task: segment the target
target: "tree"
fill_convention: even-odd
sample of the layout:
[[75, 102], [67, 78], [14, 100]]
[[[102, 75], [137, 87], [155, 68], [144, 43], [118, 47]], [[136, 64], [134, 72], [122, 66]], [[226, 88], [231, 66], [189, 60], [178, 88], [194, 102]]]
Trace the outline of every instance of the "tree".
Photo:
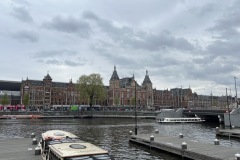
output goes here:
[[120, 99], [119, 101], [119, 97], [115, 97], [114, 100], [114, 102], [116, 106], [119, 105]]
[[4, 106], [8, 104], [9, 104], [9, 100], [7, 94], [8, 93], [5, 93], [2, 98], [1, 100], [1, 104]]
[[104, 100], [106, 97], [106, 90], [103, 84], [102, 79], [100, 75], [101, 74], [97, 74], [93, 73], [94, 74], [86, 75], [82, 75], [77, 82], [78, 84], [78, 90], [80, 93], [80, 98], [83, 99], [87, 99], [89, 100], [90, 110], [92, 110], [92, 107], [94, 100]]
[[23, 103], [26, 108], [29, 104], [29, 95], [27, 94], [25, 94], [23, 99]]

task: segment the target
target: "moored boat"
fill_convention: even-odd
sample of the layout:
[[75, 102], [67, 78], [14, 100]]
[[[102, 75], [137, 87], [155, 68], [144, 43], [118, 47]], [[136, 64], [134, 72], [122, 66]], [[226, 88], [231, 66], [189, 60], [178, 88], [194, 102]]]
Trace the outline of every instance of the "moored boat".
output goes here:
[[182, 118], [184, 117], [180, 118], [165, 118], [162, 120], [157, 121], [160, 123], [196, 123], [203, 122], [206, 121], [202, 119], [197, 117], [187, 118], [189, 117], [185, 118], [187, 117]]
[[90, 143], [85, 142], [79, 139], [79, 137], [69, 132], [64, 131], [60, 130], [51, 130], [44, 133], [42, 133], [42, 137], [39, 146], [41, 149], [41, 153], [43, 160], [79, 160], [77, 159], [86, 160], [98, 160], [102, 159], [107, 160], [112, 160], [111, 156], [109, 155], [107, 151], [96, 146]]

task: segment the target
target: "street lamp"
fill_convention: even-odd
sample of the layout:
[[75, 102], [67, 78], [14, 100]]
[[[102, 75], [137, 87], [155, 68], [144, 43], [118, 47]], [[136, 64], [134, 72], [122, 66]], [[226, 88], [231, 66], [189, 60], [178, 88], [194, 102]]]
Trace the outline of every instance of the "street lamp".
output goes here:
[[[237, 111], [238, 109], [238, 101], [237, 94], [236, 81], [236, 79], [238, 78], [234, 77], [235, 83], [235, 89], [236, 95], [236, 99]], [[239, 111], [238, 110], [238, 112], [239, 112]]]
[[227, 89], [226, 87], [226, 91], [227, 101], [228, 110], [229, 118], [229, 123], [230, 129], [232, 129], [231, 122], [230, 114], [229, 105], [228, 98]]
[[137, 113], [136, 100], [136, 84], [137, 84], [135, 79], [135, 135], [137, 135]]

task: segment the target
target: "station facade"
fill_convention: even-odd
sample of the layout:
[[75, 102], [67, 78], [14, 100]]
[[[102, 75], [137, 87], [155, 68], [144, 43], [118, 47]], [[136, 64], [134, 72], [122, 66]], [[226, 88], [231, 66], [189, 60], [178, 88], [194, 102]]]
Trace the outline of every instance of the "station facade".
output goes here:
[[[136, 100], [136, 104], [139, 108], [148, 109], [152, 109], [168, 107], [184, 107], [186, 108], [191, 105], [194, 100], [196, 96], [190, 88], [184, 89], [180, 88], [176, 88], [168, 90], [161, 90], [153, 89], [153, 85], [151, 81], [147, 70], [146, 73], [141, 84], [141, 85], [136, 81], [134, 75], [131, 77], [119, 78], [116, 67], [114, 65], [114, 69], [111, 77], [109, 81], [109, 86], [105, 86], [107, 93], [106, 100], [97, 101], [93, 104], [104, 106], [116, 106], [120, 107], [129, 106], [135, 106], [135, 98]], [[77, 89], [77, 84], [72, 82], [71, 78], [68, 83], [60, 82], [54, 82], [48, 72], [47, 74], [42, 80], [32, 80], [27, 78], [17, 83], [20, 91], [14, 91], [19, 93], [19, 97], [18, 101], [14, 100], [15, 101], [10, 103], [18, 104], [16, 103], [22, 104], [27, 97], [29, 101], [29, 106], [40, 109], [48, 109], [54, 105], [87, 105], [88, 101], [80, 99], [80, 93]], [[0, 85], [0, 91], [1, 89], [1, 83]], [[1, 100], [1, 94], [0, 97]]]

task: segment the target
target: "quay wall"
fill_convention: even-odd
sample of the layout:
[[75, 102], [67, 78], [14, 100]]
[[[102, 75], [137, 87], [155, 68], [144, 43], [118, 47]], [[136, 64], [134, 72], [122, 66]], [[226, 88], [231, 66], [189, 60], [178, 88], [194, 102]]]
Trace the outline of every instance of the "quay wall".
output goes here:
[[[134, 111], [44, 111], [40, 112], [34, 111], [30, 112], [22, 111], [2, 111], [1, 113], [0, 111], [0, 116], [7, 115], [39, 115], [47, 117], [64, 117], [62, 116], [69, 117], [80, 117], [93, 115], [93, 117], [119, 117], [129, 117], [131, 118], [136, 115]], [[144, 111], [142, 112], [137, 112], [137, 116], [144, 117], [150, 117], [155, 119], [156, 115], [160, 112], [150, 112]]]

